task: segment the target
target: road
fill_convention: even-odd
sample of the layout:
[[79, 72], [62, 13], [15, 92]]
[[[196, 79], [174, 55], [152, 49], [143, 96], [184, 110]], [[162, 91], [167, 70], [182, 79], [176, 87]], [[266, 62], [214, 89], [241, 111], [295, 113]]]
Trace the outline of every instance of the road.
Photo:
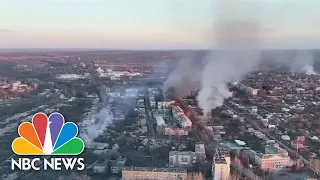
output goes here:
[[154, 138], [155, 136], [155, 134], [153, 124], [154, 121], [152, 117], [152, 110], [150, 104], [149, 95], [148, 90], [146, 90], [144, 99], [145, 103], [145, 108], [147, 121], [148, 127], [148, 137], [150, 138]]

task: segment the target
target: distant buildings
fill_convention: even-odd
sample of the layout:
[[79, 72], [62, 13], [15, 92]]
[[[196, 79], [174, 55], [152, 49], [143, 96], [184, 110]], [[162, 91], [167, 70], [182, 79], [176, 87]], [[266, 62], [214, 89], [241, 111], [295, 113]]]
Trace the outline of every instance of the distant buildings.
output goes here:
[[0, 100], [14, 99], [26, 94], [33, 92], [34, 90], [38, 88], [38, 84], [36, 83], [29, 84], [25, 84], [20, 81], [10, 81], [0, 80]]
[[241, 83], [237, 83], [237, 85], [240, 89], [244, 90], [254, 96], [256, 96], [258, 93], [259, 89], [255, 89], [251, 87], [245, 85]]
[[141, 167], [126, 167], [122, 169], [122, 180], [147, 180], [145, 179], [152, 180], [157, 180], [161, 179], [166, 180], [187, 180], [187, 170], [183, 168], [159, 168]]
[[107, 69], [107, 72], [106, 72], [100, 67], [98, 67], [97, 72], [99, 77], [110, 77], [111, 80], [120, 80], [122, 76], [123, 77], [129, 77], [127, 78], [132, 79], [134, 77], [138, 76], [142, 76], [142, 73], [136, 72], [120, 71], [114, 71], [111, 69]]
[[58, 75], [57, 78], [59, 79], [70, 80], [74, 80], [83, 79], [86, 77], [78, 74], [60, 74], [62, 75]]

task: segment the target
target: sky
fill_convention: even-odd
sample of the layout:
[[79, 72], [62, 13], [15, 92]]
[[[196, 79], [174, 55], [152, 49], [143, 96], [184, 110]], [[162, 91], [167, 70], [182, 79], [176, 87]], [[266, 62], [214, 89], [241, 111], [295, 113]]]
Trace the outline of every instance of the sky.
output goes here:
[[[214, 46], [215, 42], [213, 32], [214, 23], [220, 10], [220, 0], [0, 0], [0, 48], [91, 48], [134, 49], [199, 49]], [[263, 39], [266, 46], [290, 48], [320, 48], [320, 19], [320, 0], [233, 0], [237, 3], [244, 4], [253, 1], [258, 2], [259, 9], [256, 13], [263, 25]]]

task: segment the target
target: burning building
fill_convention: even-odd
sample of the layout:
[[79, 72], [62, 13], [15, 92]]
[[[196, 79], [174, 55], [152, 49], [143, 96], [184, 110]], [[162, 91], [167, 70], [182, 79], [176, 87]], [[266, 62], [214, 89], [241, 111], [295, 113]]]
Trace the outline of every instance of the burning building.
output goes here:
[[178, 121], [180, 126], [185, 129], [191, 129], [192, 125], [192, 122], [191, 121], [181, 108], [181, 107], [174, 105], [173, 104], [172, 109], [173, 118]]

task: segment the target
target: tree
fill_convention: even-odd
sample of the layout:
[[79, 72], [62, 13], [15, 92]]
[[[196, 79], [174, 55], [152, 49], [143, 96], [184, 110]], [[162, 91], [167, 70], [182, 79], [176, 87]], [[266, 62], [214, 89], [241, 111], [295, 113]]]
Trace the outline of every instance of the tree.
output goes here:
[[204, 180], [204, 177], [202, 173], [200, 172], [190, 172], [192, 173], [188, 173], [187, 178], [189, 180]]
[[107, 163], [106, 175], [109, 176], [113, 175], [112, 174], [111, 168], [112, 166], [112, 162], [110, 159]]
[[315, 173], [319, 173], [320, 171], [320, 160], [316, 158], [311, 158], [310, 160], [310, 164], [309, 165], [313, 172]]
[[72, 175], [66, 176], [61, 176], [57, 179], [60, 180], [90, 180], [92, 179], [88, 176], [84, 174], [85, 175], [79, 175], [75, 173], [70, 174]]

